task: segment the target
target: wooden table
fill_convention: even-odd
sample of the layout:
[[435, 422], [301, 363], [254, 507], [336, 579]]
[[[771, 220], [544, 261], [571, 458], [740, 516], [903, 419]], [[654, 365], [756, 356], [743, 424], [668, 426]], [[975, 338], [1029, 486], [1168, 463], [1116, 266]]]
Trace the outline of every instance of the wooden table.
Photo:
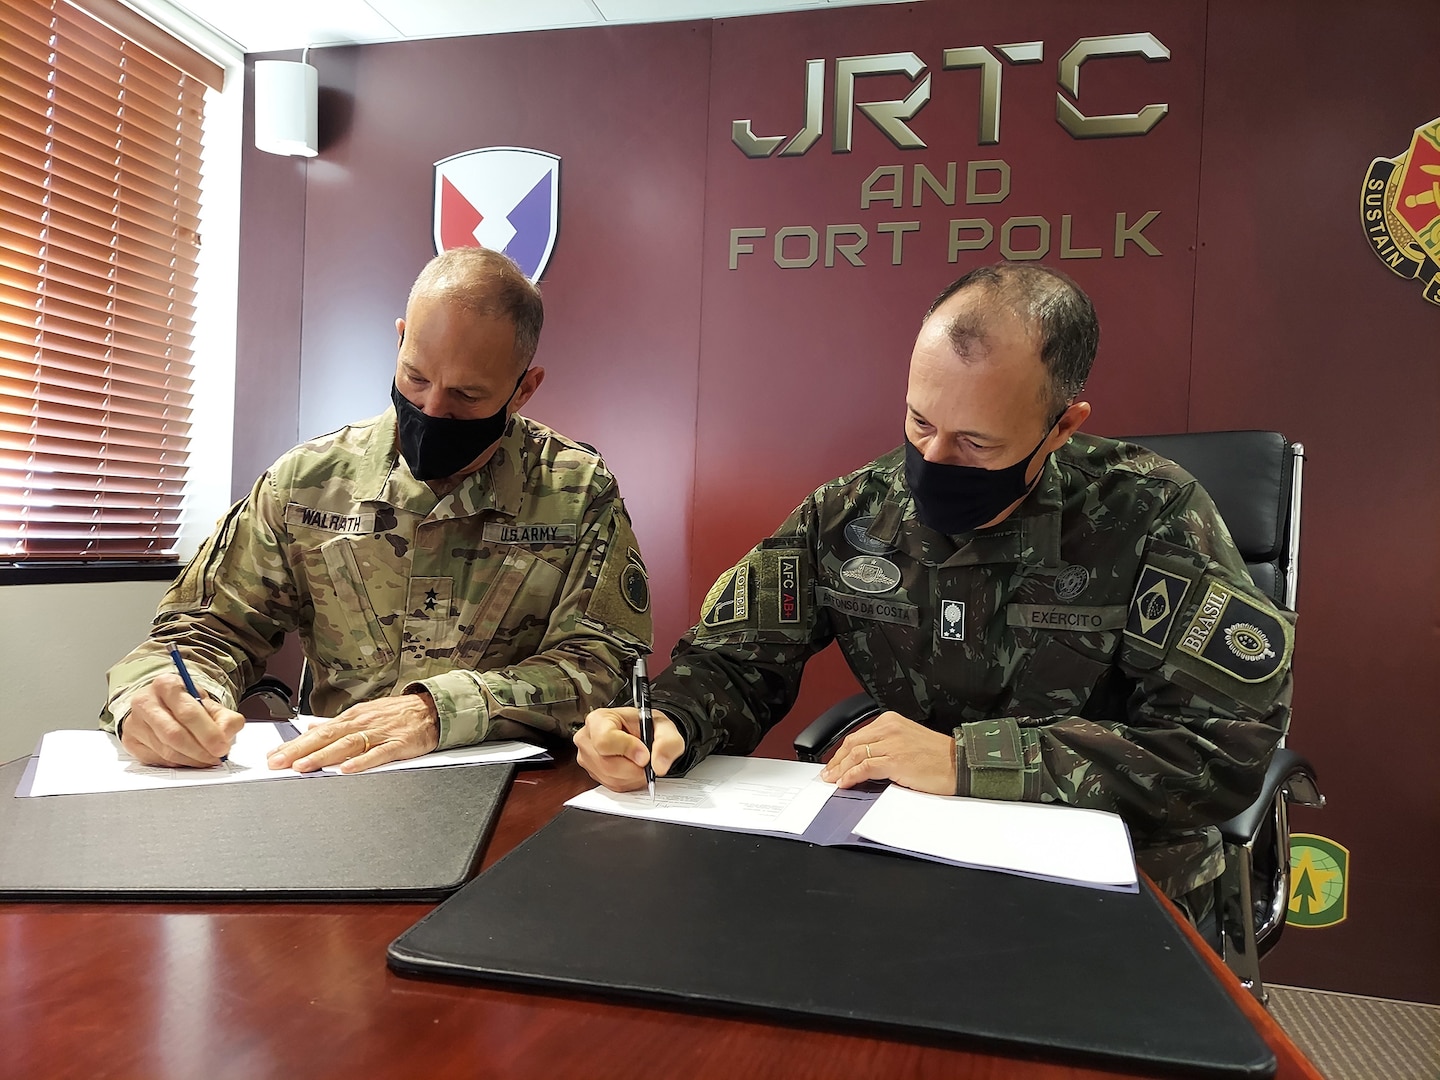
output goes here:
[[[289, 1077], [742, 1077], [968, 1077], [1010, 1080], [1091, 1080], [1125, 1074], [993, 1055], [982, 1051], [730, 1017], [399, 977], [385, 967], [386, 945], [430, 909], [417, 903], [152, 905], [111, 903], [25, 904], [0, 904], [0, 1077], [136, 1077], [144, 1080]], [[562, 802], [591, 784], [571, 761], [552, 769], [519, 771], [485, 858], [487, 867], [553, 817]], [[1216, 960], [1217, 970], [1278, 1057], [1280, 1080], [1322, 1080], [1291, 1042]], [[639, 934], [643, 928], [608, 925], [597, 933]], [[585, 918], [583, 898], [577, 901], [576, 918]]]

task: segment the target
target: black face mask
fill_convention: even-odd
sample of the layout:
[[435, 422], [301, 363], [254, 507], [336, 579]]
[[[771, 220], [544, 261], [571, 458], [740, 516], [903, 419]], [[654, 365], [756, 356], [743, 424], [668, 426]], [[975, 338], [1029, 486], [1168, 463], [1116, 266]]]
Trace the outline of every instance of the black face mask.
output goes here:
[[956, 535], [970, 531], [984, 525], [1027, 494], [1031, 486], [1026, 483], [1025, 474], [1031, 462], [1049, 434], [1048, 430], [1046, 435], [1024, 459], [1010, 466], [995, 470], [927, 461], [919, 450], [906, 437], [905, 454], [905, 481], [915, 501], [919, 520], [930, 529], [949, 535]]
[[510, 396], [493, 415], [475, 419], [459, 419], [428, 416], [400, 393], [396, 384], [392, 382], [391, 398], [397, 413], [400, 451], [416, 479], [424, 481], [454, 476], [502, 438], [508, 421], [507, 409], [526, 373], [522, 372]]

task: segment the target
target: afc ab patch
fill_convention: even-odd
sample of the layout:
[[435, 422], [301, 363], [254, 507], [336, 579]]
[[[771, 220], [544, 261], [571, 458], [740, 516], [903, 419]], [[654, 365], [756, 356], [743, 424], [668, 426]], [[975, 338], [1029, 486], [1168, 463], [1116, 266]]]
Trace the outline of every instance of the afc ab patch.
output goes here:
[[801, 622], [800, 585], [800, 561], [798, 556], [780, 556], [777, 560], [778, 609], [777, 620], [780, 624], [797, 624]]
[[721, 576], [707, 595], [700, 621], [703, 626], [713, 629], [746, 621], [749, 615], [749, 586], [750, 568], [748, 563], [742, 563]]
[[1191, 583], [1186, 577], [1160, 569], [1148, 563], [1143, 567], [1130, 608], [1125, 628], [1125, 633], [1158, 649], [1164, 649], [1172, 626], [1183, 604]]
[[1290, 837], [1290, 892], [1286, 925], [1309, 928], [1322, 928], [1336, 925], [1345, 920], [1348, 907], [1348, 867], [1350, 852], [1346, 847], [1330, 839], [1314, 834], [1292, 833]]
[[1222, 583], [1212, 580], [1191, 621], [1177, 643], [1177, 648], [1245, 683], [1263, 683], [1281, 669], [1289, 653], [1285, 627], [1280, 619]]

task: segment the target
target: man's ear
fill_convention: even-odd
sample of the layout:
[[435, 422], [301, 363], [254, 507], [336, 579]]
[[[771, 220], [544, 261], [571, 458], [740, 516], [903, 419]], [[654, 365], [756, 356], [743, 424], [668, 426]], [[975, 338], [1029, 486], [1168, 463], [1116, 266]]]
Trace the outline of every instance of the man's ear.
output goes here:
[[402, 318], [397, 318], [395, 324], [398, 337], [397, 345], [397, 349], [401, 346], [403, 346], [405, 329], [405, 320]]
[[1072, 435], [1078, 431], [1091, 414], [1091, 405], [1084, 401], [1077, 401], [1069, 405], [1057, 421], [1051, 435], [1049, 450], [1059, 449]]
[[510, 411], [512, 415], [520, 410], [536, 391], [544, 380], [545, 376], [545, 368], [532, 366], [525, 374], [518, 389], [511, 402]]

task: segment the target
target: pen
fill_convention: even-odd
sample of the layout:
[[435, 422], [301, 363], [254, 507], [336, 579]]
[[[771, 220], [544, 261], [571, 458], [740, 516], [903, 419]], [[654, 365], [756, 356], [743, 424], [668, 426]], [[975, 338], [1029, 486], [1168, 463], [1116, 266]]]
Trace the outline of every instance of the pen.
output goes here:
[[[650, 700], [650, 688], [645, 661], [643, 657], [636, 660], [633, 672], [633, 686], [635, 703], [639, 713], [641, 739], [649, 753], [653, 754], [654, 731]], [[655, 776], [652, 756], [645, 765], [645, 773], [651, 804], [655, 802]]]
[[[189, 694], [199, 702], [201, 696], [185, 664], [178, 647], [172, 646], [169, 651], [172, 660]], [[220, 761], [223, 763], [228, 761], [228, 754], [221, 756]]]
[[184, 662], [178, 647], [172, 646], [169, 651], [172, 660], [185, 685], [187, 692], [196, 699], [200, 700], [200, 695]]

